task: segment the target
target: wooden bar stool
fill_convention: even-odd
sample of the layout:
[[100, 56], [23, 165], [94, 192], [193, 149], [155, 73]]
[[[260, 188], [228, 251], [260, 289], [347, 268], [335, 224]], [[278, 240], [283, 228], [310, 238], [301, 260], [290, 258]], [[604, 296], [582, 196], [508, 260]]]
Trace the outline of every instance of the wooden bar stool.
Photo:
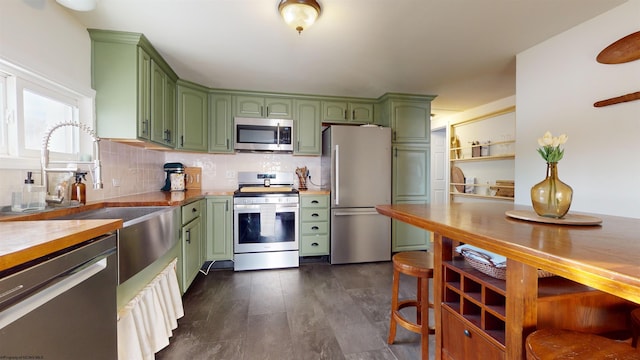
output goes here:
[[[396, 333], [396, 325], [399, 325], [408, 330], [416, 333], [421, 334], [421, 349], [422, 359], [428, 359], [428, 335], [434, 333], [434, 330], [429, 328], [429, 308], [433, 308], [433, 304], [429, 303], [429, 278], [433, 278], [433, 254], [421, 251], [413, 251], [409, 252], [403, 252], [395, 254], [392, 259], [394, 268], [393, 277], [392, 297], [390, 327], [389, 331], [388, 344], [393, 344]], [[417, 278], [417, 295], [416, 299], [398, 301], [400, 273]], [[416, 307], [416, 323], [409, 321], [400, 313], [400, 309], [411, 306]]]
[[613, 340], [597, 335], [567, 330], [555, 329], [542, 329], [534, 332], [529, 335], [526, 340], [526, 360], [551, 360], [555, 359], [559, 360], [580, 359], [612, 359], [623, 360], [640, 359], [640, 352], [626, 343]]
[[640, 335], [640, 308], [639, 308], [632, 311], [630, 316], [631, 316], [632, 341], [632, 347], [637, 347], [638, 338]]

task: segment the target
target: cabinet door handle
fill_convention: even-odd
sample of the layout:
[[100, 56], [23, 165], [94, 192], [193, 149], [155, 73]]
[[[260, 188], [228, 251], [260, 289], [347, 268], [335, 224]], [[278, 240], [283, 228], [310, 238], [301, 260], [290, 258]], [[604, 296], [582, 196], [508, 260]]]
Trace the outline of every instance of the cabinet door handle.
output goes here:
[[229, 139], [226, 139], [226, 148], [228, 151], [229, 147], [229, 143], [230, 143]]
[[315, 230], [319, 230], [319, 227], [318, 226], [314, 226], [310, 229]]
[[314, 204], [319, 204], [319, 201], [317, 200], [312, 200], [311, 203]]
[[471, 337], [471, 333], [467, 328], [466, 330], [465, 328], [464, 333], [465, 336], [470, 338]]
[[314, 246], [315, 247], [320, 245], [316, 242], [312, 243], [311, 242], [311, 246]]
[[356, 110], [352, 110], [352, 120], [356, 120], [355, 111]]
[[148, 125], [149, 121], [148, 120], [144, 120], [143, 123], [143, 128], [142, 132], [143, 134], [147, 134], [148, 132]]
[[187, 230], [186, 233], [186, 242], [190, 244], [190, 230]]
[[347, 113], [348, 115], [348, 110], [345, 109], [344, 114], [344, 119], [347, 120], [348, 120], [348, 116]]
[[310, 215], [313, 217], [317, 217], [320, 215], [318, 213], [314, 213]]
[[194, 207], [193, 209], [192, 207], [192, 213], [198, 212], [196, 211], [198, 210]]
[[269, 108], [270, 107], [266, 106], [266, 116], [269, 117], [270, 113], [269, 112]]
[[394, 129], [393, 134], [393, 140], [396, 140], [396, 132]]
[[181, 139], [181, 143], [180, 146], [183, 147], [184, 147], [184, 137], [183, 135], [179, 138]]
[[171, 142], [171, 138], [170, 134], [171, 134], [169, 129], [167, 129], [164, 131], [165, 137], [165, 142], [169, 143]]

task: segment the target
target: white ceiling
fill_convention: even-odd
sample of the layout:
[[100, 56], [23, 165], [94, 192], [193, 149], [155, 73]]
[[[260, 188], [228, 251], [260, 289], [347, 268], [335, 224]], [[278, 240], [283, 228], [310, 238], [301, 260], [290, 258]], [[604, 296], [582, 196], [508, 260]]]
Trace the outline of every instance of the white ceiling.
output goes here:
[[99, 0], [96, 9], [87, 13], [70, 11], [86, 27], [144, 33], [180, 77], [213, 88], [377, 98], [387, 92], [412, 93], [438, 96], [432, 104], [436, 116], [464, 110], [515, 94], [515, 54], [625, 2], [618, 0], [318, 0], [322, 7], [322, 13], [316, 24], [299, 34], [284, 24], [277, 10], [278, 0]]

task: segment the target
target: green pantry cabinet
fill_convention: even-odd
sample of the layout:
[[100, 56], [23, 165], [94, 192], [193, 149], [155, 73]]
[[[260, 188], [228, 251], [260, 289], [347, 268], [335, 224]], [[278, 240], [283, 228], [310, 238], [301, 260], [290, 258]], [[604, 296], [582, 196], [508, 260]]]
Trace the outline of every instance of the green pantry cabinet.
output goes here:
[[[429, 179], [430, 141], [430, 103], [433, 97], [417, 97], [408, 95], [402, 96], [392, 94], [385, 97], [380, 106], [380, 116], [387, 118], [392, 129], [392, 202], [398, 204], [424, 204], [429, 202]], [[392, 252], [429, 249], [431, 236], [429, 232], [399, 221], [392, 220]]]

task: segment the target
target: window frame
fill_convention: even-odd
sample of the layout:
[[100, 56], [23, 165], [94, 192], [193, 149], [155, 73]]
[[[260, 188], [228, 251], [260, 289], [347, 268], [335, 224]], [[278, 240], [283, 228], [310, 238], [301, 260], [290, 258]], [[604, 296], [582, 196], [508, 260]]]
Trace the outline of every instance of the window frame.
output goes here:
[[[6, 86], [4, 117], [1, 126], [0, 132], [5, 131], [7, 138], [6, 148], [0, 147], [0, 169], [40, 169], [40, 159], [41, 151], [29, 150], [24, 148], [24, 142], [22, 137], [24, 129], [22, 90], [27, 89], [39, 95], [52, 98], [59, 101], [72, 104], [77, 107], [77, 114], [74, 119], [87, 125], [95, 131], [95, 93], [94, 89], [79, 91], [75, 90], [65, 85], [47, 78], [39, 74], [4, 60], [0, 58], [0, 77], [4, 77]], [[90, 137], [82, 131], [77, 132], [78, 153], [73, 155], [66, 155], [51, 153], [51, 160], [66, 160], [70, 161], [77, 160], [82, 153], [93, 153], [93, 145]], [[56, 130], [55, 135], [61, 130]], [[59, 119], [64, 121], [69, 119]]]

